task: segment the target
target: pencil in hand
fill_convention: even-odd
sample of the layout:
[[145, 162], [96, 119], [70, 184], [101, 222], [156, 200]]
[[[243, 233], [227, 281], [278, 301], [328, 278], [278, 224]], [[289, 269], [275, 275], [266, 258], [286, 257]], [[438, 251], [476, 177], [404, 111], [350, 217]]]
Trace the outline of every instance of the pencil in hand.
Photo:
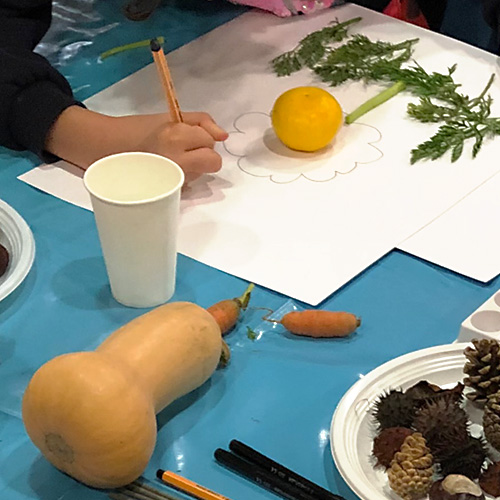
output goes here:
[[160, 80], [162, 84], [168, 104], [172, 120], [177, 123], [183, 122], [181, 113], [171, 75], [165, 55], [161, 45], [158, 40], [155, 38], [150, 41], [150, 47]]

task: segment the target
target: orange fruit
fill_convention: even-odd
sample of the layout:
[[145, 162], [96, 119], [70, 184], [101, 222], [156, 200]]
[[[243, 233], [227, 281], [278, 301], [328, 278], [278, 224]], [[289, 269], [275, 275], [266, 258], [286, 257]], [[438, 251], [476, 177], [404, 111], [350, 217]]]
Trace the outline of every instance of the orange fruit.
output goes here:
[[339, 102], [327, 91], [315, 86], [304, 86], [290, 89], [279, 96], [274, 103], [271, 114], [272, 126], [278, 138], [288, 147], [294, 150], [309, 152], [316, 151], [328, 145], [337, 133], [343, 123], [343, 114]]

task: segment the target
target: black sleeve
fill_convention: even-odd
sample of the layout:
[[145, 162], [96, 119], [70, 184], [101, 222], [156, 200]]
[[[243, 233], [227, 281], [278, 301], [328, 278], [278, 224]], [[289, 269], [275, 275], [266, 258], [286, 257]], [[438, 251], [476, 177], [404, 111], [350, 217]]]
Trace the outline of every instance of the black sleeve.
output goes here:
[[381, 12], [385, 9], [390, 2], [390, 0], [351, 0], [351, 2], [364, 7]]
[[65, 78], [49, 64], [45, 58], [33, 52], [33, 50], [50, 26], [52, 5], [50, 0], [0, 0], [0, 145], [16, 150], [30, 150], [45, 160], [54, 159], [43, 151], [47, 133], [61, 112], [71, 105], [78, 104], [73, 97], [71, 88]]
[[418, 0], [418, 5], [421, 11], [426, 19], [430, 29], [434, 31], [440, 31], [440, 30], [444, 17], [447, 6], [447, 0]]
[[482, 1], [484, 17], [488, 25], [493, 29], [494, 33], [497, 38], [497, 41], [500, 40], [499, 34], [500, 30], [500, 0], [480, 0]]

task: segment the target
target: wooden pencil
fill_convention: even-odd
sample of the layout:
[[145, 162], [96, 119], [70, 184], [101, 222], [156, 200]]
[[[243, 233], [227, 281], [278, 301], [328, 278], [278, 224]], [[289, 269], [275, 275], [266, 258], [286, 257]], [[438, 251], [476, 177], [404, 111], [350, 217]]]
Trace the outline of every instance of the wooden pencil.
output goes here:
[[161, 45], [156, 38], [151, 40], [150, 47], [152, 54], [158, 73], [161, 82], [163, 87], [168, 104], [172, 120], [177, 123], [183, 122], [181, 113], [171, 75], [165, 55]]
[[137, 500], [179, 500], [179, 496], [174, 496], [168, 493], [156, 489], [140, 481], [136, 481], [126, 486], [117, 489], [110, 492], [108, 495], [112, 500], [128, 500], [132, 499]]
[[[112, 500], [130, 500], [134, 498], [122, 493], [112, 492], [108, 494], [108, 497]], [[141, 499], [136, 499], [139, 500]]]
[[143, 493], [144, 494], [149, 494], [152, 498], [154, 495], [155, 500], [159, 500], [161, 498], [164, 500], [177, 500], [180, 498], [176, 495], [173, 495], [169, 493], [159, 490], [143, 482], [139, 481], [135, 481], [127, 486], [127, 489], [130, 490]]
[[199, 499], [204, 500], [231, 500], [220, 494], [179, 475], [172, 472], [159, 469], [157, 472], [157, 477], [166, 484], [177, 489], [182, 492]]

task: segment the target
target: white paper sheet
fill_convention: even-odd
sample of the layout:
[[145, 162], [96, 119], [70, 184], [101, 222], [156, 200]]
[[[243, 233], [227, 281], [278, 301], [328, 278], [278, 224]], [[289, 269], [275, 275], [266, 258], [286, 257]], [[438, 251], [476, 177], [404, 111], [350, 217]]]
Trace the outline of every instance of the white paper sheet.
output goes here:
[[[278, 78], [270, 71], [269, 62], [273, 57], [293, 47], [301, 38], [338, 17], [342, 20], [361, 15], [364, 19], [356, 29], [371, 37], [391, 41], [421, 37], [414, 58], [427, 69], [444, 72], [452, 63], [459, 63], [456, 77], [468, 94], [478, 94], [496, 67], [496, 58], [485, 52], [356, 6], [346, 5], [311, 17], [302, 16], [284, 20], [262, 13], [250, 12], [168, 55], [181, 107], [185, 110], [207, 110], [232, 134], [220, 149], [224, 161], [223, 170], [216, 176], [198, 181], [184, 194], [178, 251], [207, 264], [310, 304], [316, 305], [390, 250], [428, 224], [494, 175], [500, 168], [494, 160], [500, 153], [500, 141], [487, 141], [477, 160], [471, 160], [469, 146], [458, 163], [451, 164], [448, 158], [409, 166], [409, 151], [417, 144], [428, 138], [435, 127], [410, 121], [405, 114], [406, 103], [414, 99], [407, 95], [399, 95], [367, 115], [354, 127], [346, 127], [330, 152], [330, 161], [324, 161], [324, 153], [312, 155], [313, 162], [280, 150], [272, 140], [266, 115], [279, 94], [292, 87], [311, 84], [323, 86], [306, 70], [287, 78]], [[115, 115], [165, 111], [165, 104], [155, 67], [151, 65], [87, 100], [88, 108]], [[379, 91], [378, 87], [351, 83], [332, 90], [346, 113]], [[47, 172], [59, 176], [61, 169], [56, 166], [28, 172], [21, 179], [68, 201], [77, 202], [64, 179], [64, 193], [47, 177]], [[500, 101], [500, 90], [496, 87], [491, 90], [495, 101]], [[80, 183], [79, 204], [85, 197]]]
[[496, 174], [492, 179], [486, 182], [471, 193], [463, 200], [401, 244], [398, 248], [426, 260], [466, 276], [486, 283], [500, 274], [500, 236], [495, 224], [500, 218], [500, 174]]

